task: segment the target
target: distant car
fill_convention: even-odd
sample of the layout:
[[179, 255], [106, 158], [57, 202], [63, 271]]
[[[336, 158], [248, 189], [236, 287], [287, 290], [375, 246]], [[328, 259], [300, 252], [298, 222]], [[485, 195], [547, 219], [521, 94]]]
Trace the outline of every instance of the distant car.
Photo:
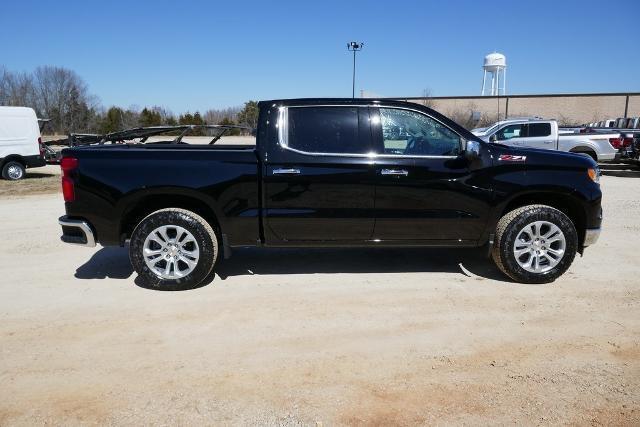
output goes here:
[[625, 129], [629, 127], [627, 125], [629, 120], [630, 119], [621, 117], [616, 119], [614, 127], [620, 129]]
[[[616, 128], [600, 126], [600, 124], [608, 124], [602, 122], [598, 123], [598, 126], [585, 128], [580, 131], [581, 134], [594, 134], [598, 133], [603, 135], [606, 134], [619, 133], [618, 137], [609, 138], [610, 143], [619, 150], [620, 160], [625, 161], [633, 161], [640, 164], [640, 117], [632, 117], [630, 118], [618, 118], [615, 122]], [[609, 120], [605, 122], [611, 122]]]
[[534, 116], [518, 116], [516, 117], [510, 117], [504, 120], [496, 122], [490, 126], [471, 129], [471, 133], [475, 135], [480, 137], [495, 132], [502, 124], [511, 122], [515, 120], [530, 120], [539, 119], [542, 117]]
[[0, 169], [3, 178], [9, 180], [18, 180], [23, 178], [27, 168], [31, 168], [45, 166], [44, 152], [41, 142], [39, 124], [34, 110], [26, 107], [5, 107], [0, 107]]
[[524, 119], [517, 119], [498, 122], [487, 131], [477, 136], [487, 142], [502, 144], [515, 147], [526, 147], [561, 151], [577, 153], [588, 155], [598, 162], [608, 162], [616, 160], [620, 156], [618, 152], [622, 147], [620, 140], [620, 133], [616, 132], [570, 133], [575, 132], [577, 128], [559, 129], [556, 120]]

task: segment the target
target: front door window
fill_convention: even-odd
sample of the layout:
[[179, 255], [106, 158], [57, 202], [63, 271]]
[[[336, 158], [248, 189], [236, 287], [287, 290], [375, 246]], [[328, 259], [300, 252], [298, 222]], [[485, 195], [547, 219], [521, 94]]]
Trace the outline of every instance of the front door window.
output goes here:
[[389, 108], [380, 108], [380, 118], [382, 126], [384, 149], [384, 154], [415, 156], [456, 156], [460, 154], [461, 146], [460, 136], [431, 117], [409, 110]]
[[509, 125], [501, 129], [496, 135], [496, 139], [499, 141], [503, 141], [515, 138], [521, 138], [525, 136], [524, 128], [524, 124], [516, 124], [512, 125]]

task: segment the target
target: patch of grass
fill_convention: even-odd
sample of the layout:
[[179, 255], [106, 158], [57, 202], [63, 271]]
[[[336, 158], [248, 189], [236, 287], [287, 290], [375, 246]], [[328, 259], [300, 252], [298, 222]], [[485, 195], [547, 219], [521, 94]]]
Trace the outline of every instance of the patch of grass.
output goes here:
[[17, 181], [12, 181], [0, 179], [0, 198], [10, 198], [27, 195], [46, 194], [61, 193], [61, 182], [60, 175], [55, 173], [40, 172], [27, 170], [25, 177], [21, 180]]

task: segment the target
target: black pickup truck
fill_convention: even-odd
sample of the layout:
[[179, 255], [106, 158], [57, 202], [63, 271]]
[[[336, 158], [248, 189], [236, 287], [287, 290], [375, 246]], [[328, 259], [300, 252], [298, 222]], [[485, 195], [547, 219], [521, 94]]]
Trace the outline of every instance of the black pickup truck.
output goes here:
[[586, 156], [546, 150], [522, 149], [486, 143], [434, 110], [413, 103], [367, 99], [292, 99], [260, 102], [255, 145], [206, 145], [165, 142], [92, 145], [63, 150], [61, 163], [66, 215], [60, 218], [64, 242], [86, 245], [123, 245], [130, 240], [130, 260], [141, 279], [162, 290], [195, 287], [211, 274], [218, 259], [230, 256], [232, 248], [252, 246], [279, 247], [485, 247], [501, 270], [514, 280], [527, 283], [550, 283], [566, 271], [577, 253], [598, 239], [602, 218], [599, 170], [595, 162]]

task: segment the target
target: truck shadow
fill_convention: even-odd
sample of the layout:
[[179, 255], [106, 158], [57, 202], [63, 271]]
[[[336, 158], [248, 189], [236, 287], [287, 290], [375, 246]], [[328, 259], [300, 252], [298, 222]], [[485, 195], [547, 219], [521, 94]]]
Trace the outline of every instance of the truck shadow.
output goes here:
[[640, 178], [640, 170], [637, 166], [629, 164], [603, 164], [599, 166], [601, 171], [602, 175], [607, 176], [612, 176], [626, 178]]
[[133, 268], [130, 262], [128, 252], [128, 246], [124, 248], [118, 247], [104, 247], [94, 253], [90, 259], [82, 265], [76, 269], [75, 277], [81, 279], [103, 279], [107, 278], [122, 279], [128, 279], [133, 273]]
[[[232, 257], [220, 263], [216, 270], [217, 275], [223, 280], [230, 276], [247, 275], [299, 274], [320, 273], [388, 273], [436, 272], [457, 273], [470, 276], [475, 275], [496, 280], [507, 280], [486, 256], [482, 250], [474, 249], [391, 248], [351, 249], [336, 248], [326, 249], [270, 249], [248, 248], [234, 251]], [[467, 271], [460, 268], [461, 263]]]
[[58, 174], [49, 173], [37, 172], [32, 172], [31, 169], [28, 169], [23, 179], [27, 180], [30, 179], [41, 179], [45, 178], [58, 177], [59, 179], [60, 175]]
[[[317, 249], [243, 248], [234, 250], [231, 258], [219, 262], [214, 272], [200, 286], [204, 286], [212, 282], [217, 275], [221, 281], [233, 276], [258, 275], [357, 273], [403, 273], [434, 272], [457, 273], [461, 276], [510, 282], [508, 278], [501, 273], [482, 249], [453, 249], [409, 248], [345, 249], [341, 248]], [[105, 247], [96, 252], [88, 261], [77, 269], [74, 277], [84, 279], [127, 279], [134, 273], [128, 257], [128, 248]], [[135, 282], [138, 286], [146, 287], [137, 276]]]

